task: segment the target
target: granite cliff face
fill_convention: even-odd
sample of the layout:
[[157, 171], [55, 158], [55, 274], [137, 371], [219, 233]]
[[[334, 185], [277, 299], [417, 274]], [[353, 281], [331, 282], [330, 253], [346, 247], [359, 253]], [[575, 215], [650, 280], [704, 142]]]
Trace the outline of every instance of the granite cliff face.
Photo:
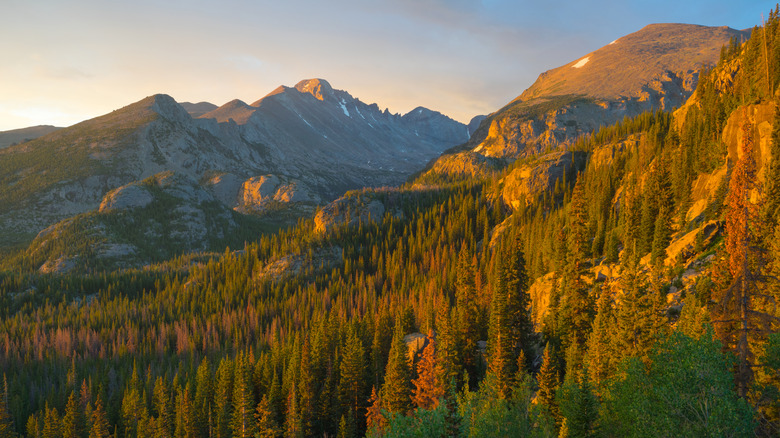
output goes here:
[[75, 269], [82, 272], [102, 267], [118, 268], [132, 267], [168, 259], [177, 255], [203, 251], [212, 251], [242, 242], [231, 237], [239, 234], [244, 224], [240, 215], [221, 203], [198, 183], [185, 175], [168, 171], [117, 188], [107, 193], [102, 200], [99, 208], [62, 220], [38, 233], [26, 252], [26, 256], [40, 266], [40, 272], [65, 272]]
[[542, 156], [532, 162], [524, 164], [515, 169], [503, 179], [502, 197], [505, 204], [515, 209], [528, 205], [536, 201], [537, 197], [555, 189], [556, 183], [565, 188], [566, 181], [576, 181], [577, 172], [584, 169], [587, 155], [583, 152], [553, 152]]

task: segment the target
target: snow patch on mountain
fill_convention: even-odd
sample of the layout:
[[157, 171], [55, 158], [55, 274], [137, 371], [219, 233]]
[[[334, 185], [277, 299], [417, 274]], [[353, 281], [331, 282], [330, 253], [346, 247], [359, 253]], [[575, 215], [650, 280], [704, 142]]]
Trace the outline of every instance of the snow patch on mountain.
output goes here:
[[351, 117], [349, 112], [345, 105], [346, 103], [343, 98], [342, 98], [339, 103], [340, 106], [342, 110], [347, 117]]
[[582, 67], [589, 62], [589, 57], [586, 57], [582, 59], [575, 64], [574, 63], [573, 68], [580, 68]]

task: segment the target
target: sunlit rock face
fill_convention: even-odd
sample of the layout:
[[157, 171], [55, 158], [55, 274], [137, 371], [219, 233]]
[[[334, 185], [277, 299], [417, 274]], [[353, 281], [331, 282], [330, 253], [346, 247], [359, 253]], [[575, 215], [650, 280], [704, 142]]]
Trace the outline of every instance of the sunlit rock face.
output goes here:
[[652, 24], [555, 69], [542, 73], [533, 85], [508, 104], [479, 123], [466, 147], [443, 156], [439, 160], [444, 163], [430, 165], [428, 171], [434, 174], [483, 173], [491, 169], [496, 161], [506, 163], [522, 158], [571, 147], [579, 137], [597, 129], [649, 110], [671, 110], [682, 105], [694, 92], [702, 66], [717, 63], [721, 49], [733, 37], [738, 40], [747, 38], [749, 33], [724, 27], [712, 27], [682, 24]]

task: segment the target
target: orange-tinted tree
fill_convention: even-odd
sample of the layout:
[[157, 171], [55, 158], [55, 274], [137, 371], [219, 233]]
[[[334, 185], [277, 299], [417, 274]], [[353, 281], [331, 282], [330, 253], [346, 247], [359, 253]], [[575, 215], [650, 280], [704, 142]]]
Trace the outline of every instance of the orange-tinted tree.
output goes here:
[[740, 397], [745, 397], [753, 377], [753, 368], [755, 364], [755, 346], [771, 329], [771, 325], [779, 319], [762, 310], [775, 303], [773, 297], [766, 293], [766, 277], [762, 271], [765, 265], [764, 250], [761, 246], [761, 226], [756, 199], [756, 166], [752, 124], [746, 122], [742, 127], [742, 138], [739, 157], [732, 172], [727, 199], [725, 251], [728, 257], [725, 261], [726, 269], [721, 269], [728, 277], [723, 288], [716, 298], [717, 304], [713, 307], [715, 329], [726, 346], [735, 352], [738, 359], [736, 376], [737, 392]]

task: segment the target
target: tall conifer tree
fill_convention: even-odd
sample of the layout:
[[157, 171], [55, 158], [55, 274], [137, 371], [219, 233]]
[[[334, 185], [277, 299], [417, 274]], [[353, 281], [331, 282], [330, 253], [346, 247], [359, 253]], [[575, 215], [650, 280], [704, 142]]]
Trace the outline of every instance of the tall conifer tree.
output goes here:
[[755, 158], [752, 123], [745, 123], [742, 128], [741, 154], [732, 172], [727, 199], [725, 248], [728, 255], [727, 265], [731, 280], [727, 286], [717, 296], [717, 305], [714, 309], [716, 315], [713, 322], [718, 333], [726, 345], [736, 353], [738, 360], [736, 378], [737, 390], [739, 397], [746, 397], [749, 386], [753, 379], [754, 353], [755, 346], [771, 329], [772, 323], [779, 322], [778, 318], [761, 310], [761, 302], [772, 302], [773, 297], [766, 293], [766, 277], [763, 272], [765, 264], [765, 250], [761, 245], [761, 225], [758, 213], [759, 207], [753, 200], [757, 172]]
[[539, 388], [537, 394], [539, 402], [555, 420], [560, 426], [561, 418], [560, 412], [556, 397], [557, 391], [561, 384], [559, 367], [555, 360], [556, 354], [553, 350], [555, 348], [548, 344], [544, 351], [542, 365], [537, 377]]
[[476, 262], [469, 253], [465, 242], [461, 247], [461, 251], [458, 258], [456, 290], [458, 329], [458, 334], [463, 366], [470, 376], [476, 377], [478, 373], [479, 351], [477, 344], [480, 336], [479, 327], [479, 320], [480, 312], [475, 280], [476, 270]]
[[441, 380], [437, 374], [436, 369], [436, 341], [432, 329], [429, 329], [427, 337], [427, 344], [423, 351], [422, 356], [417, 366], [417, 378], [412, 381], [415, 388], [413, 394], [413, 402], [417, 407], [430, 410], [435, 409], [438, 405], [440, 400], [444, 395], [444, 388]]
[[9, 411], [8, 404], [8, 387], [5, 374], [3, 377], [3, 384], [2, 393], [0, 393], [0, 438], [11, 438], [15, 436], [12, 418]]
[[411, 410], [411, 371], [407, 345], [405, 344], [400, 319], [398, 319], [395, 328], [392, 343], [385, 375], [385, 381], [382, 390], [382, 403], [384, 408], [391, 413], [396, 413], [405, 414]]
[[110, 431], [110, 425], [103, 404], [103, 403], [99, 393], [96, 399], [94, 408], [92, 412], [91, 426], [89, 434], [89, 438], [108, 438], [111, 436]]
[[365, 407], [366, 396], [365, 383], [366, 379], [365, 366], [365, 357], [362, 341], [355, 331], [354, 327], [351, 327], [344, 343], [340, 370], [339, 393], [342, 407], [349, 411], [351, 418], [349, 420], [351, 424], [361, 429], [362, 419], [366, 416], [362, 413]]
[[63, 438], [81, 438], [83, 434], [82, 427], [83, 422], [81, 418], [83, 413], [80, 407], [74, 392], [71, 392], [66, 405], [65, 413], [62, 420], [62, 434]]

